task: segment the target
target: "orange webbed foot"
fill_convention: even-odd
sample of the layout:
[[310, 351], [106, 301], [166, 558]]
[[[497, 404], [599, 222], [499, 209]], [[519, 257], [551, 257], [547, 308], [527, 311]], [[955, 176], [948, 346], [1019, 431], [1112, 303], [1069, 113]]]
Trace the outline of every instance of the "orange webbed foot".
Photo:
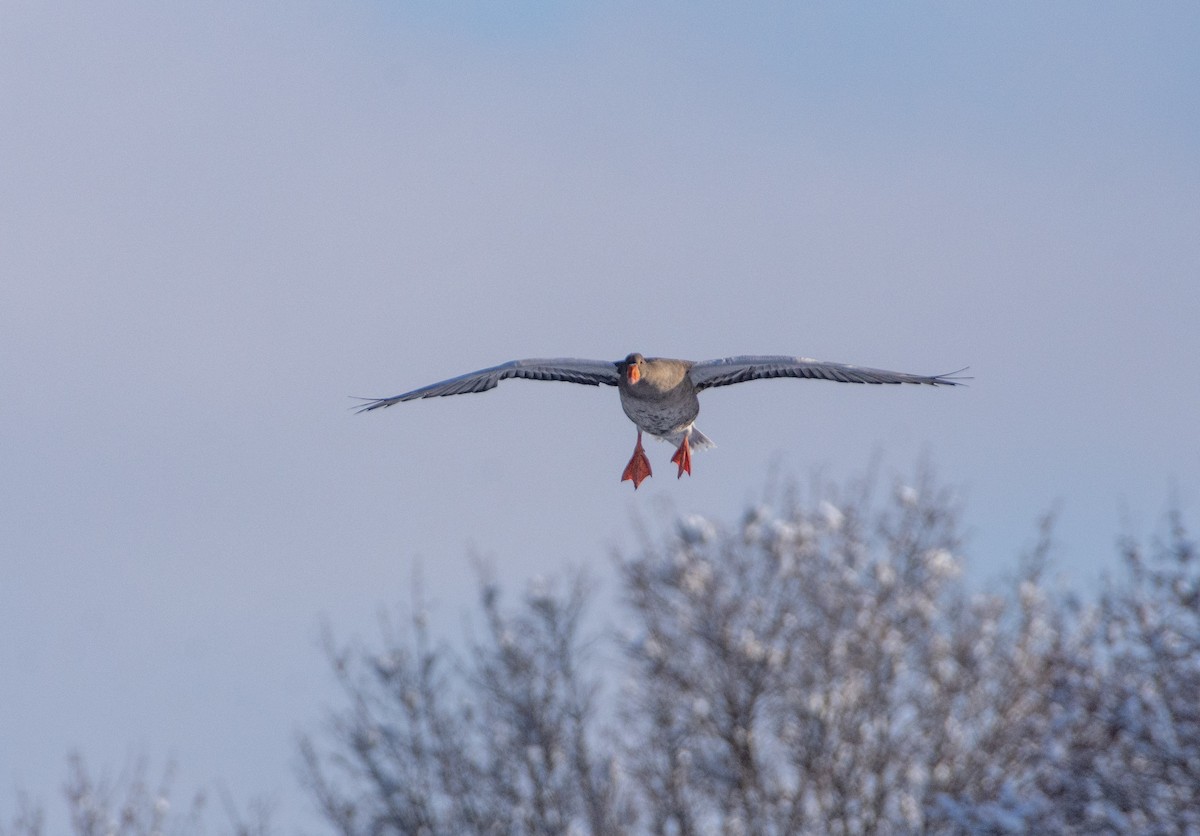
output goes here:
[[685, 472], [691, 475], [691, 467], [690, 446], [688, 438], [686, 436], [670, 461], [678, 464], [678, 471], [677, 478], [681, 478]]
[[650, 463], [644, 452], [641, 441], [641, 432], [639, 429], [637, 442], [633, 454], [622, 475], [621, 481], [632, 480], [636, 491], [641, 482], [652, 475]]

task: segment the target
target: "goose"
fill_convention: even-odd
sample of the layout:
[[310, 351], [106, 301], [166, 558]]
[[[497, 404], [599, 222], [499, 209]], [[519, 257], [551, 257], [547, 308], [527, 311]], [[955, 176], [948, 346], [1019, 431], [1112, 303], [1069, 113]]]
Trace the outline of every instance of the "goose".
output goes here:
[[677, 446], [670, 461], [678, 466], [677, 478], [691, 471], [691, 452], [716, 445], [694, 425], [699, 412], [698, 394], [705, 389], [761, 379], [785, 377], [865, 384], [912, 384], [936, 386], [960, 386], [960, 372], [927, 376], [789, 356], [740, 356], [701, 361], [646, 357], [635, 352], [618, 361], [564, 358], [515, 360], [437, 382], [391, 397], [365, 400], [357, 411], [366, 412], [418, 399], [482, 392], [495, 388], [500, 381], [512, 378], [617, 386], [624, 412], [639, 430], [634, 452], [622, 474], [621, 481], [632, 481], [635, 490], [653, 473], [642, 444], [643, 432]]

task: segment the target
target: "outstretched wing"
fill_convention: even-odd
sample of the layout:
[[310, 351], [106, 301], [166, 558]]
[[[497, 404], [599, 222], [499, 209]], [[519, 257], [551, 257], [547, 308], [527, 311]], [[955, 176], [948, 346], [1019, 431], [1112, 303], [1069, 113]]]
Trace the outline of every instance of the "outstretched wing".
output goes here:
[[695, 363], [688, 373], [697, 390], [766, 378], [788, 377], [818, 379], [852, 383], [883, 384], [905, 383], [935, 385], [958, 385], [958, 372], [941, 375], [927, 376], [862, 367], [842, 363], [819, 361], [808, 358], [784, 356], [740, 356]]
[[357, 411], [364, 412], [410, 400], [460, 394], [483, 392], [496, 387], [500, 381], [510, 378], [557, 381], [591, 385], [617, 385], [619, 378], [615, 362], [581, 359], [560, 358], [556, 359], [530, 359], [516, 360], [435, 383], [389, 398], [367, 400]]

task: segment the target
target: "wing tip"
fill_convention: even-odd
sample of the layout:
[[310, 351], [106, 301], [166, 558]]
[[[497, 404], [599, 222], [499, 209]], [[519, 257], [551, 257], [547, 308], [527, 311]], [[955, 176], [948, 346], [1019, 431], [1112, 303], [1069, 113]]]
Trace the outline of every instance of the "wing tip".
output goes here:
[[933, 376], [930, 381], [932, 385], [963, 386], [969, 385], [962, 381], [974, 380], [974, 376], [962, 374], [971, 368], [967, 366], [948, 373]]
[[350, 396], [352, 399], [364, 402], [350, 406], [349, 409], [353, 410], [355, 414], [359, 414], [371, 411], [376, 409], [389, 407], [395, 402], [392, 398], [370, 398], [358, 396]]

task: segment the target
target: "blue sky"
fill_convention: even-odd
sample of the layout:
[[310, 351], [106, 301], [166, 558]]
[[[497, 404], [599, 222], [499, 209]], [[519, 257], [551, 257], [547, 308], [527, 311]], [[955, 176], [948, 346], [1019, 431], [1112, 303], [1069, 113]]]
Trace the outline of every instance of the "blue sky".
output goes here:
[[[70, 748], [116, 770], [131, 753], [179, 761], [181, 788], [223, 779], [238, 796], [272, 795], [286, 826], [312, 815], [294, 782], [294, 736], [336, 701], [317, 643], [322, 618], [340, 635], [372, 637], [380, 609], [405, 604], [418, 564], [441, 627], [454, 632], [471, 603], [470, 551], [485, 554], [512, 585], [577, 564], [605, 565], [611, 548], [631, 545], [630, 517], [698, 512], [728, 518], [761, 495], [771, 466], [805, 483], [816, 469], [837, 480], [858, 475], [881, 454], [885, 478], [912, 473], [923, 457], [966, 497], [969, 562], [980, 579], [1010, 572], [1044, 510], [1059, 507], [1057, 561], [1074, 584], [1095, 585], [1122, 533], [1150, 534], [1174, 495], [1193, 522], [1200, 510], [1200, 330], [1200, 14], [1193, 4], [920, 4], [861, 7], [779, 4], [464, 4], [223, 4], [201, 7], [6, 3], [0, 31], [0, 791], [21, 786], [54, 805]], [[949, 392], [774, 381], [708, 392], [698, 424], [719, 446], [697, 456], [691, 480], [670, 477], [665, 444], [647, 448], [658, 474], [635, 494], [618, 480], [635, 438], [612, 390], [515, 382], [488, 393], [353, 416], [347, 395], [382, 396], [519, 356], [621, 357], [630, 352], [693, 358], [781, 352], [931, 374], [971, 365], [973, 386]]]

